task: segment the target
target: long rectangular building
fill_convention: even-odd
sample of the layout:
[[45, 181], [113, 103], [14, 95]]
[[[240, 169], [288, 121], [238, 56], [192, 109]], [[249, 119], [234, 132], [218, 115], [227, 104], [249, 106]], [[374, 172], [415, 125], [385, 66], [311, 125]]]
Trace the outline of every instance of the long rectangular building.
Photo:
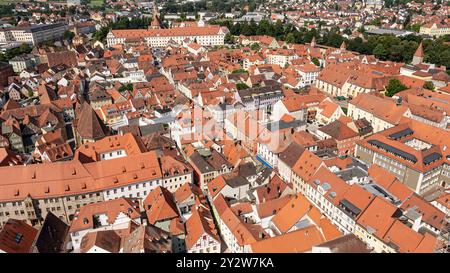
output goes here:
[[36, 45], [45, 41], [58, 39], [62, 37], [64, 33], [68, 28], [67, 24], [63, 23], [56, 23], [54, 24], [49, 24], [35, 25], [24, 27], [17, 27], [4, 29], [0, 29], [0, 45], [29, 44]]
[[166, 29], [137, 29], [115, 30], [110, 31], [107, 36], [107, 45], [111, 46], [119, 44], [124, 44], [128, 42], [143, 41], [152, 47], [166, 47], [170, 40], [180, 44], [186, 39], [196, 40], [199, 45], [206, 46], [210, 46], [223, 45], [225, 36], [228, 32], [227, 27], [205, 25], [207, 26], [195, 26], [177, 27]]

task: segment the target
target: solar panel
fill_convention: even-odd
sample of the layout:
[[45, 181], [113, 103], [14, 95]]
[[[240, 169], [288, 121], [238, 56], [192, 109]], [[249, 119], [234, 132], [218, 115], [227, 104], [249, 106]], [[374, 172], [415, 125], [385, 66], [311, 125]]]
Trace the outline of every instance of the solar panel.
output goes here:
[[423, 159], [423, 163], [427, 165], [443, 157], [442, 156], [442, 155], [436, 152], [435, 152], [428, 155]]
[[400, 131], [389, 135], [390, 138], [396, 140], [406, 136], [414, 134], [413, 133], [413, 132], [410, 128], [406, 128], [406, 129]]
[[377, 140], [369, 140], [368, 143], [379, 148], [391, 153], [397, 156], [412, 162], [415, 163], [417, 162], [417, 158], [413, 155], [398, 149], [394, 147]]

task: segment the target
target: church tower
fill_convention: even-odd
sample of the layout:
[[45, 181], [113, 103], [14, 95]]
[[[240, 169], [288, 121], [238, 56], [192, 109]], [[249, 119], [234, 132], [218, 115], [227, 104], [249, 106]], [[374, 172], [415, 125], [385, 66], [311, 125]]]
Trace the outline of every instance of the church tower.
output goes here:
[[153, 17], [152, 21], [149, 26], [148, 29], [160, 29], [161, 27], [159, 20], [158, 7], [157, 9], [156, 1], [154, 1], [153, 4]]
[[310, 46], [314, 48], [316, 45], [316, 39], [314, 35], [310, 44]]

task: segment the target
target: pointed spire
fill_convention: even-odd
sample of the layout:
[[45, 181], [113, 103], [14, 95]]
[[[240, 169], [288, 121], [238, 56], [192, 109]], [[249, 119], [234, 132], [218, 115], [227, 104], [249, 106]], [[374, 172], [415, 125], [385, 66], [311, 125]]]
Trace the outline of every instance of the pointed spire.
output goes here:
[[312, 46], [310, 47], [315, 47], [316, 45], [316, 39], [314, 35], [310, 44]]
[[161, 27], [158, 16], [158, 11], [157, 6], [155, 0], [153, 3], [153, 17], [149, 27], [147, 28], [150, 29], [157, 29], [161, 28]]
[[343, 41], [340, 47], [340, 50], [346, 50], [346, 45], [345, 41]]
[[423, 51], [423, 46], [422, 42], [421, 42], [418, 47], [416, 51], [413, 56], [412, 64], [415, 65], [422, 63], [423, 61], [424, 52]]
[[422, 42], [421, 42], [418, 47], [416, 51], [415, 52], [414, 56], [417, 57], [423, 57], [424, 53], [423, 52], [423, 46]]

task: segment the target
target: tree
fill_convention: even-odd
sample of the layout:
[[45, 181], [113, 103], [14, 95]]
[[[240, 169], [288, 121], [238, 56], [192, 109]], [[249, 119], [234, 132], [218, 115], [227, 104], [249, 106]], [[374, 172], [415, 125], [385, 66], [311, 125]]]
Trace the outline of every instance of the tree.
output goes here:
[[379, 18], [377, 18], [375, 19], [370, 22], [369, 21], [369, 25], [381, 26], [381, 19]]
[[416, 24], [411, 25], [410, 24], [409, 29], [415, 32], [420, 32], [420, 29], [422, 25], [418, 23]]
[[127, 90], [130, 91], [134, 90], [133, 89], [133, 85], [130, 83], [126, 84], [125, 84], [121, 86], [118, 90], [119, 92], [123, 92]]
[[320, 60], [319, 62], [318, 58], [315, 57], [311, 59], [311, 62], [317, 66], [320, 66]]
[[224, 38], [224, 42], [227, 44], [234, 44], [235, 42], [234, 36], [230, 33], [227, 33]]
[[243, 83], [237, 83], [236, 86], [237, 90], [239, 90], [248, 89], [249, 87], [247, 84]]
[[432, 84], [434, 83], [430, 81], [426, 81], [423, 86], [423, 88], [430, 90], [434, 90], [435, 88], [434, 84]]
[[401, 83], [398, 79], [391, 79], [386, 87], [386, 96], [391, 97], [397, 93], [407, 89], [407, 87]]
[[[314, 36], [319, 44], [338, 48], [344, 40], [347, 45], [347, 49], [361, 54], [374, 55], [378, 58], [391, 61], [409, 63], [419, 43], [423, 40], [425, 56], [425, 61], [441, 66], [450, 67], [450, 44], [445, 42], [450, 42], [450, 35], [440, 37], [432, 40], [424, 39], [420, 36], [412, 34], [404, 37], [397, 37], [393, 35], [380, 35], [376, 36], [372, 35], [366, 37], [367, 40], [357, 37], [353, 39], [345, 39], [342, 34], [339, 28], [335, 27], [329, 30], [311, 29], [304, 27], [296, 28], [289, 24], [284, 23], [280, 21], [273, 23], [266, 19], [261, 20], [259, 24], [255, 24], [255, 22], [238, 22], [234, 24], [231, 20], [225, 19], [213, 20], [208, 23], [225, 26], [229, 29], [231, 34], [235, 36], [244, 35], [248, 36], [253, 35], [266, 35], [292, 43], [310, 43]], [[357, 30], [361, 33], [366, 32], [363, 26]], [[253, 44], [253, 49], [258, 50], [259, 46]], [[393, 3], [397, 4], [397, 0]]]
[[362, 27], [359, 27], [357, 31], [362, 34], [364, 34], [366, 31], [364, 27], [364, 25], [360, 26]]
[[248, 73], [248, 71], [244, 69], [237, 69], [233, 71], [232, 70], [232, 74], [241, 73]]
[[288, 43], [295, 43], [296, 40], [294, 34], [292, 33], [288, 33], [286, 36], [285, 41]]
[[6, 50], [7, 51], [3, 54], [4, 53], [0, 53], [0, 61], [8, 61], [16, 56], [23, 54], [27, 54], [31, 52], [32, 50], [32, 48], [27, 44], [23, 44], [18, 47], [13, 48]]
[[384, 45], [380, 43], [376, 45], [373, 51], [373, 55], [374, 55], [378, 58], [384, 60], [386, 60], [389, 54], [388, 50], [386, 49]]
[[66, 30], [63, 35], [63, 38], [66, 40], [72, 41], [73, 37], [74, 39], [75, 34], [72, 32], [68, 30]]
[[259, 43], [253, 43], [252, 45], [251, 43], [250, 49], [253, 50], [257, 51], [261, 48], [260, 47]]
[[104, 42], [109, 31], [109, 28], [107, 27], [102, 27], [101, 29], [97, 31], [93, 34], [93, 38], [94, 40]]

